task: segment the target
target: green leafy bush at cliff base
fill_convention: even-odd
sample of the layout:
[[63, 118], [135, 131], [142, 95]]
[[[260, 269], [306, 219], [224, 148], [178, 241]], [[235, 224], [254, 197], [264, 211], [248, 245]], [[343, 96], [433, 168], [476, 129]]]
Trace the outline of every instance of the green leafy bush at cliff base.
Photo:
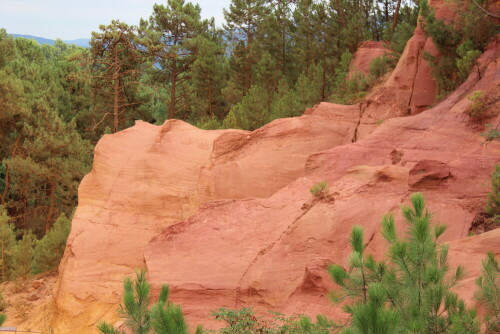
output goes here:
[[36, 241], [34, 250], [33, 273], [39, 273], [54, 270], [59, 264], [64, 252], [66, 243], [71, 227], [71, 222], [69, 218], [68, 219], [64, 213], [61, 214], [52, 227], [41, 240]]

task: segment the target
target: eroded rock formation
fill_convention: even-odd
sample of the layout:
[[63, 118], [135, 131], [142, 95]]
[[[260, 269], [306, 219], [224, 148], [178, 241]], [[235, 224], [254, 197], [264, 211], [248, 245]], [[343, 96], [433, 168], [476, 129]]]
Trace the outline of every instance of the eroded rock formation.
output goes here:
[[[500, 253], [498, 229], [472, 238], [466, 238], [474, 216], [484, 206], [491, 169], [500, 159], [500, 142], [485, 144], [480, 129], [471, 126], [464, 112], [470, 103], [467, 97], [473, 90], [485, 90], [496, 102], [489, 107], [498, 110], [500, 65], [498, 61], [500, 46], [497, 40], [481, 57], [479, 72], [473, 73], [458, 90], [432, 109], [422, 111], [435, 102], [436, 87], [422, 53], [433, 48], [429, 38], [418, 27], [390, 78], [358, 105], [346, 106], [324, 103], [308, 110], [301, 117], [277, 120], [253, 132], [234, 130], [205, 131], [173, 119], [158, 127], [138, 121], [134, 127], [103, 138], [96, 147], [93, 170], [83, 180], [79, 190], [79, 201], [55, 291], [56, 308], [53, 325], [61, 333], [93, 333], [98, 319], [117, 320], [116, 308], [120, 300], [123, 276], [132, 274], [134, 268], [146, 267], [155, 292], [163, 282], [171, 285], [173, 302], [181, 304], [190, 323], [217, 326], [209, 313], [216, 308], [252, 306], [258, 311], [274, 310], [289, 313], [343, 315], [329, 303], [325, 295], [332, 286], [324, 269], [330, 262], [346, 263], [349, 234], [354, 223], [363, 226], [369, 243], [368, 250], [379, 257], [385, 253], [385, 244], [378, 232], [380, 219], [387, 212], [394, 212], [401, 228], [400, 205], [406, 203], [412, 192], [423, 191], [436, 220], [449, 226], [442, 240], [451, 242], [450, 255], [453, 264], [464, 262], [473, 268], [459, 293], [470, 301], [473, 278], [479, 273], [479, 262], [488, 248]], [[313, 200], [308, 188], [320, 181], [329, 181], [331, 196], [326, 200]]]

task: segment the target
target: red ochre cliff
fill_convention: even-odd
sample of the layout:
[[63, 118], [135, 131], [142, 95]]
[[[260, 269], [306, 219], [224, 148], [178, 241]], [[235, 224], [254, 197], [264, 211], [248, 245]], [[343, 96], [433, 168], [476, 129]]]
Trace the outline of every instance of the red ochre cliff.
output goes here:
[[[253, 132], [234, 130], [204, 131], [178, 120], [169, 120], [160, 127], [138, 121], [132, 128], [102, 138], [96, 147], [92, 171], [82, 181], [79, 191], [79, 202], [54, 292], [55, 308], [52, 326], [60, 333], [93, 333], [98, 320], [118, 321], [116, 310], [121, 298], [123, 277], [132, 275], [134, 268], [146, 268], [155, 293], [163, 282], [171, 285], [171, 300], [181, 305], [191, 325], [218, 326], [209, 312], [220, 307], [237, 308], [251, 306], [258, 312], [270, 310], [288, 313], [324, 314], [342, 317], [342, 312], [328, 301], [326, 294], [333, 286], [324, 270], [329, 263], [346, 264], [349, 234], [354, 224], [364, 226], [369, 251], [382, 258], [386, 245], [379, 233], [380, 220], [385, 213], [393, 212], [401, 226], [400, 205], [407, 204], [412, 193], [419, 191], [424, 194], [435, 220], [449, 226], [442, 240], [450, 243], [450, 265], [465, 264], [468, 277], [459, 284], [458, 291], [471, 305], [475, 278], [480, 274], [480, 263], [489, 249], [500, 255], [500, 229], [467, 238], [475, 214], [484, 207], [492, 169], [500, 160], [500, 142], [486, 143], [480, 135], [484, 130], [471, 125], [465, 112], [470, 102], [466, 96], [476, 90], [486, 91], [495, 103], [489, 106], [494, 110], [499, 109], [500, 43], [498, 38], [479, 59], [480, 72], [474, 71], [463, 85], [435, 107], [436, 86], [423, 55], [424, 50], [436, 53], [431, 41], [418, 26], [397, 66], [388, 79], [359, 104], [350, 106], [322, 103], [308, 110], [300, 117], [276, 120]], [[308, 189], [319, 181], [327, 181], [332, 195], [328, 200], [314, 200]], [[454, 12], [437, 4], [437, 14], [445, 17]], [[497, 125], [500, 117], [490, 121]]]

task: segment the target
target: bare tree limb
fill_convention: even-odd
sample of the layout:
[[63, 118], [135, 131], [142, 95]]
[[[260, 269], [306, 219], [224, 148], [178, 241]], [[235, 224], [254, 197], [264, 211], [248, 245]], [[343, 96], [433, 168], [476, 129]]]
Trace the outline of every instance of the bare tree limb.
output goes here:
[[476, 0], [472, 0], [475, 5], [482, 11], [486, 14], [490, 16], [495, 18], [499, 18], [500, 20], [500, 15], [497, 15], [488, 11], [478, 4]]

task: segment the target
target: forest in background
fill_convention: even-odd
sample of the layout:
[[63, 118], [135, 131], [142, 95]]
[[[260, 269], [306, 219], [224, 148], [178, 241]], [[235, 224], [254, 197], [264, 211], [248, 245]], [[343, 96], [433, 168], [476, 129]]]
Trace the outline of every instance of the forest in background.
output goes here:
[[[9, 263], [15, 244], [18, 252], [32, 258], [25, 250], [45, 240], [45, 252], [62, 254], [71, 216], [77, 202], [77, 189], [82, 177], [90, 170], [93, 147], [103, 134], [116, 132], [131, 126], [137, 118], [158, 125], [171, 118], [181, 119], [203, 129], [234, 128], [253, 130], [277, 118], [297, 116], [306, 108], [323, 101], [349, 103], [361, 98], [366, 90], [395, 63], [416, 25], [420, 11], [426, 21], [425, 29], [433, 38], [443, 56], [437, 60], [430, 57], [442, 96], [452, 90], [466, 77], [478, 56], [498, 29], [494, 21], [472, 3], [468, 3], [456, 23], [447, 25], [435, 18], [426, 0], [234, 0], [224, 12], [226, 23], [222, 28], [215, 27], [213, 20], [202, 20], [200, 7], [183, 0], [170, 0], [165, 4], [154, 5], [150, 18], [142, 19], [136, 27], [115, 20], [92, 33], [90, 48], [86, 49], [58, 41], [55, 45], [40, 45], [32, 40], [10, 37], [5, 30], [0, 30], [0, 225], [0, 243], [2, 280], [18, 275], [8, 269], [20, 266]], [[358, 75], [348, 79], [347, 74], [352, 56], [361, 42], [367, 40], [384, 40], [394, 53], [374, 62], [369, 76]], [[29, 266], [32, 259], [18, 259]], [[487, 1], [478, 1], [487, 8]]]

